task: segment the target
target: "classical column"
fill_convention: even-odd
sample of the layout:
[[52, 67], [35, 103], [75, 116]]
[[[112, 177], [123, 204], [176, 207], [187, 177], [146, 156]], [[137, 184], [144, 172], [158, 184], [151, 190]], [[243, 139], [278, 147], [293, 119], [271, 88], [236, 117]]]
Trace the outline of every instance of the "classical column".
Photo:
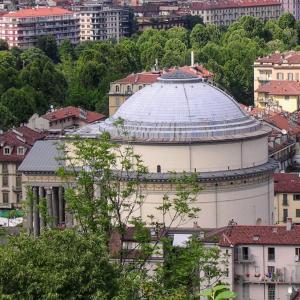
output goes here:
[[33, 231], [33, 206], [32, 187], [28, 187], [28, 189], [30, 189], [27, 193], [28, 212], [27, 215], [27, 223], [28, 221], [27, 228], [28, 232], [30, 235]]
[[53, 217], [52, 200], [52, 188], [46, 188], [46, 196], [47, 208], [49, 221], [48, 223], [49, 227], [53, 227]]
[[57, 227], [58, 225], [58, 189], [57, 187], [53, 187], [52, 190], [53, 190], [52, 197], [52, 201], [53, 217], [53, 223], [54, 227]]
[[60, 185], [58, 192], [58, 200], [59, 216], [59, 224], [63, 224], [65, 221], [65, 207], [64, 192], [64, 188], [61, 186]]
[[47, 208], [45, 196], [45, 191], [44, 187], [39, 187], [39, 196], [40, 214], [40, 226], [41, 230], [44, 230], [46, 228], [47, 222], [46, 217], [47, 219], [47, 212], [46, 210]]
[[38, 187], [34, 187], [33, 190], [33, 232], [35, 237], [39, 236], [40, 234], [40, 224], [39, 207], [39, 189]]

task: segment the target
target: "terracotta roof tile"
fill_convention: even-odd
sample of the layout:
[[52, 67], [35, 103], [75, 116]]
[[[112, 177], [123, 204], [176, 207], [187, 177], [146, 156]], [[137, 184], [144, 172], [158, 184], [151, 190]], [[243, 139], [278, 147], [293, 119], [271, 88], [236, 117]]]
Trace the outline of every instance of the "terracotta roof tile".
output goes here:
[[266, 93], [270, 95], [300, 95], [300, 83], [297, 81], [278, 80], [274, 80], [260, 86], [255, 92]]
[[[96, 112], [88, 111], [82, 109], [77, 107], [69, 106], [68, 107], [62, 108], [46, 114], [42, 117], [50, 121], [55, 121], [67, 118], [68, 117], [75, 117], [84, 119], [89, 123], [90, 123], [104, 119], [105, 117], [104, 115]], [[85, 117], [81, 116], [85, 115]]]
[[[11, 129], [4, 133], [0, 135], [0, 161], [10, 161], [21, 162], [34, 144], [36, 140], [43, 139], [44, 135], [29, 128], [25, 126], [20, 127], [15, 129]], [[4, 155], [3, 150], [3, 146], [9, 146], [13, 149], [10, 155]], [[26, 149], [25, 155], [17, 155], [17, 147], [25, 147]]]
[[223, 234], [219, 242], [219, 245], [224, 246], [252, 244], [265, 245], [300, 245], [300, 225], [293, 225], [291, 230], [287, 231], [286, 226], [255, 226], [236, 225], [232, 226], [228, 226], [227, 230]]
[[57, 7], [46, 7], [42, 8], [36, 8], [22, 9], [18, 11], [16, 11], [10, 12], [2, 16], [3, 17], [25, 18], [39, 17], [52, 16], [57, 16], [69, 14], [73, 14], [73, 12], [66, 9], [61, 8]]
[[278, 173], [274, 174], [274, 191], [278, 193], [300, 193], [300, 179], [299, 174], [291, 173]]
[[280, 64], [288, 62], [286, 63], [291, 64], [299, 64], [300, 62], [300, 52], [292, 51], [287, 51], [289, 52], [279, 53], [274, 53], [270, 55], [260, 58], [257, 59], [257, 62], [264, 63]]

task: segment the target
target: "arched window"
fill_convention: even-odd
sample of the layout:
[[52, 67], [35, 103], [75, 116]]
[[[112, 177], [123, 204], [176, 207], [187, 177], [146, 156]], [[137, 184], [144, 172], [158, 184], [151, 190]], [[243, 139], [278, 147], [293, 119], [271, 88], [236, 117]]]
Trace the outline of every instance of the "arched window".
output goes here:
[[161, 166], [159, 165], [157, 165], [157, 173], [161, 173]]
[[119, 85], [116, 85], [115, 90], [117, 92], [121, 91], [120, 90], [120, 89]]

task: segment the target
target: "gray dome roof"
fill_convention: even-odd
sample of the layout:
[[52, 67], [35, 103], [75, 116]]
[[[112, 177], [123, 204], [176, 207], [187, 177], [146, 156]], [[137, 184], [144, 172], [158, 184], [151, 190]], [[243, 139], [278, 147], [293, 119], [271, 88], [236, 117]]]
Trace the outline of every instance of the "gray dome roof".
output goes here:
[[[243, 134], [256, 131], [261, 128], [261, 124], [252, 117], [248, 116], [235, 100], [221, 90], [212, 85], [202, 82], [201, 79], [190, 74], [179, 71], [173, 73], [164, 75], [155, 83], [145, 87], [126, 100], [115, 114], [104, 122], [100, 123], [99, 128], [101, 132], [106, 131], [110, 133], [113, 139], [124, 139], [124, 132], [127, 139], [132, 139], [136, 141], [147, 142], [155, 141], [162, 142], [175, 142], [198, 141], [213, 137], [225, 137]], [[119, 119], [123, 119], [123, 125], [122, 129], [115, 127], [115, 121]]]

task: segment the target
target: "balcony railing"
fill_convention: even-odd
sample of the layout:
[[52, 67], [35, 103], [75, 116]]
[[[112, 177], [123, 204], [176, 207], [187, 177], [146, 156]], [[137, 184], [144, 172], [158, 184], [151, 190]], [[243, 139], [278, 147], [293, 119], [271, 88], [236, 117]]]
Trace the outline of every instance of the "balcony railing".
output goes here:
[[241, 254], [237, 256], [234, 259], [235, 262], [242, 263], [253, 263], [254, 261], [254, 256], [251, 254], [245, 255]]

